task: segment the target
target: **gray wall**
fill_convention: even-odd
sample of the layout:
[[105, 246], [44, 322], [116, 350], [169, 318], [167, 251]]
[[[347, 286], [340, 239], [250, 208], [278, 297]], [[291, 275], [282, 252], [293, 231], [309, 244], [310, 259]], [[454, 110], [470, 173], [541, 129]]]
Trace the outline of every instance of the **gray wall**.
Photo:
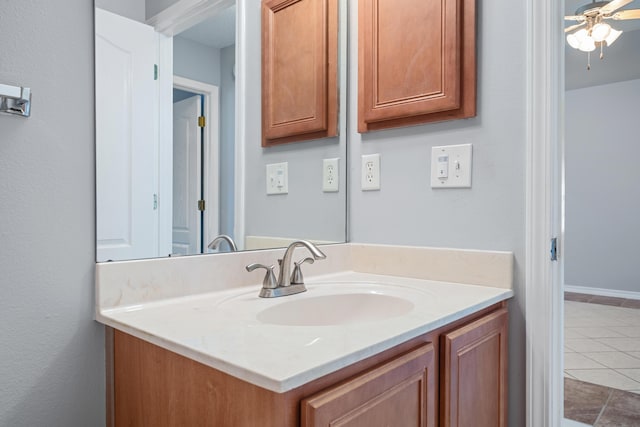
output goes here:
[[220, 49], [213, 48], [194, 41], [177, 36], [173, 40], [174, 74], [183, 77], [218, 86], [220, 85]]
[[565, 137], [566, 155], [565, 284], [622, 291], [640, 292], [640, 273], [638, 269], [640, 230], [638, 220], [640, 209], [640, 168], [637, 163], [640, 156], [640, 139], [638, 135], [638, 101], [640, 97], [640, 79], [581, 89], [566, 92], [566, 124]]
[[0, 326], [0, 426], [15, 427], [54, 426], [101, 426], [105, 423], [104, 338], [103, 327], [93, 320], [95, 247], [95, 201], [93, 35], [93, 3], [82, 0], [69, 0], [62, 2], [0, 2], [0, 83], [29, 86], [33, 93], [32, 115], [29, 119], [0, 115]]
[[[351, 43], [349, 156], [350, 160], [350, 228], [352, 241], [363, 242], [514, 251], [515, 255], [515, 299], [510, 303], [509, 426], [525, 426], [525, 339], [524, 316], [525, 300], [524, 277], [525, 224], [526, 64], [526, 33], [521, 26], [526, 20], [526, 6], [524, 2], [478, 2], [478, 116], [471, 119], [360, 134], [356, 131], [357, 105], [357, 43]], [[431, 146], [473, 143], [472, 189], [430, 189]], [[381, 153], [381, 191], [360, 191], [360, 173], [361, 154]], [[357, 29], [354, 21], [356, 2], [350, 2], [352, 7], [350, 33], [351, 40], [357, 40]]]
[[145, 0], [95, 0], [95, 7], [103, 9], [133, 20], [144, 23], [145, 21]]
[[[248, 84], [246, 94], [247, 113], [245, 157], [246, 164], [252, 166], [245, 169], [246, 235], [252, 235], [315, 239], [341, 242], [345, 240], [346, 184], [346, 139], [344, 129], [341, 137], [295, 143], [265, 148], [261, 148], [261, 84], [260, 80], [261, 58], [260, 50], [261, 40], [260, 2], [246, 0], [247, 58]], [[289, 193], [285, 195], [266, 195], [266, 164], [288, 162]], [[322, 193], [322, 159], [340, 157], [340, 192]], [[341, 119], [344, 126], [346, 108], [341, 108]], [[347, 95], [343, 89], [343, 98]]]

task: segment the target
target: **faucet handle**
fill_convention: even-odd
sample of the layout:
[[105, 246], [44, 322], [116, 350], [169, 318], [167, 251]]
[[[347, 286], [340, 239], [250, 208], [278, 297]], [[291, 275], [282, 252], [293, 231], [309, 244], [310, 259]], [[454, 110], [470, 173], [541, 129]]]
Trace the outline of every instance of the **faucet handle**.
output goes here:
[[290, 283], [293, 284], [304, 284], [304, 280], [301, 269], [301, 264], [307, 263], [314, 264], [314, 258], [306, 257], [299, 261], [294, 263], [294, 270], [291, 276]]
[[262, 264], [254, 263], [246, 266], [246, 270], [249, 272], [256, 270], [254, 269], [263, 268], [267, 270], [267, 271], [263, 280], [263, 288], [268, 289], [275, 289], [277, 286], [277, 284], [274, 272], [274, 265], [268, 266]]

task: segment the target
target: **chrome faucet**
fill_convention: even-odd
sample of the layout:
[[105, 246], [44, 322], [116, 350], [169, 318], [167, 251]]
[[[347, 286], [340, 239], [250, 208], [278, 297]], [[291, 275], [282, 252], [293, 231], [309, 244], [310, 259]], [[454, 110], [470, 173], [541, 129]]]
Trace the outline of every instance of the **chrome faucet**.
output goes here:
[[235, 252], [237, 251], [237, 247], [235, 243], [231, 237], [223, 234], [218, 236], [208, 244], [208, 248], [214, 250], [219, 249], [220, 245], [221, 242], [225, 241], [228, 245], [231, 252]]
[[[305, 263], [312, 263], [317, 260], [326, 258], [325, 254], [316, 247], [313, 243], [302, 240], [298, 240], [293, 242], [288, 246], [282, 259], [278, 259], [279, 265], [279, 272], [277, 281], [276, 282], [274, 271], [274, 266], [268, 266], [254, 263], [246, 266], [246, 270], [250, 272], [258, 268], [263, 268], [267, 270], [259, 296], [264, 298], [275, 297], [290, 295], [306, 291], [301, 269], [301, 265]], [[306, 247], [311, 253], [313, 258], [307, 257], [293, 263], [295, 268], [291, 274], [291, 267], [294, 250], [298, 247]]]

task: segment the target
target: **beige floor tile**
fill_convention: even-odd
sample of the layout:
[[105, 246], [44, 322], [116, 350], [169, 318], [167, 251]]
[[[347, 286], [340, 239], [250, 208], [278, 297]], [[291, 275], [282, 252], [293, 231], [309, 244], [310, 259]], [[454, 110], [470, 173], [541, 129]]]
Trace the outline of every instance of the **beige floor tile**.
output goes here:
[[579, 353], [567, 353], [564, 358], [565, 370], [578, 369], [602, 369], [607, 367]]
[[590, 338], [604, 338], [625, 337], [629, 337], [622, 334], [611, 329], [616, 328], [614, 327], [609, 328], [599, 327], [586, 327], [588, 328], [580, 327], [574, 328], [566, 328], [572, 330], [579, 335], [583, 337]]
[[598, 338], [597, 341], [615, 349], [626, 352], [629, 351], [640, 351], [640, 338], [627, 338]]
[[583, 338], [585, 339], [565, 339], [565, 346], [573, 350], [573, 351], [582, 353], [585, 352], [597, 352], [616, 351], [616, 349], [611, 347], [605, 343], [597, 341], [593, 339]]
[[568, 419], [563, 419], [562, 423], [562, 427], [592, 427], [591, 425]]
[[623, 369], [640, 368], [640, 359], [634, 357], [622, 352], [587, 352], [581, 354], [588, 358], [592, 359], [608, 368], [618, 369], [625, 368]]
[[616, 371], [638, 382], [640, 382], [640, 369], [616, 369]]
[[577, 328], [565, 327], [564, 334], [564, 338], [567, 339], [585, 338], [585, 336], [579, 333], [577, 329], [584, 329], [582, 328]]
[[640, 337], [640, 327], [636, 326], [617, 326], [613, 327], [609, 327], [612, 331], [617, 332], [627, 337], [636, 337], [636, 338]]
[[567, 370], [568, 373], [579, 380], [608, 387], [615, 388], [621, 390], [631, 390], [640, 389], [640, 382], [635, 381], [630, 378], [611, 369], [582, 369], [580, 370]]

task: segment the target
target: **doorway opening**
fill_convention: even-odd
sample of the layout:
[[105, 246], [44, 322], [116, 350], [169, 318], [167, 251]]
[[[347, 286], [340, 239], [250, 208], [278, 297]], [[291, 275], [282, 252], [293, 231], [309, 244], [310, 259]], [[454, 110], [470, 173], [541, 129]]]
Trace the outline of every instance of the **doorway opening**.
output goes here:
[[172, 143], [173, 159], [173, 198], [172, 251], [176, 254], [207, 253], [207, 244], [219, 234], [219, 100], [219, 90], [216, 86], [174, 75], [173, 88], [173, 139]]

